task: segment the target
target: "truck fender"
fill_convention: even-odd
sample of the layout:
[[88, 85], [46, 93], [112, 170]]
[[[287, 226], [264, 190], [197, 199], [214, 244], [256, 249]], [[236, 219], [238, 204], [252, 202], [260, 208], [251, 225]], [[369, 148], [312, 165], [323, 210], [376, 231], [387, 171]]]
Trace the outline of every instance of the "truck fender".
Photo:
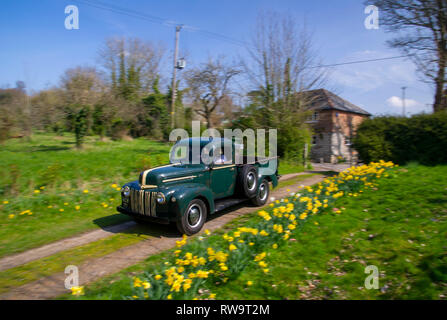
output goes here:
[[178, 209], [178, 214], [183, 214], [185, 211], [189, 203], [194, 199], [199, 198], [204, 201], [208, 208], [208, 215], [213, 214], [215, 209], [214, 204], [214, 199], [213, 194], [211, 190], [205, 186], [201, 184], [189, 184], [187, 185], [183, 185], [171, 194], [176, 198]]
[[270, 182], [272, 183], [273, 188], [275, 188], [278, 184], [278, 179], [276, 175], [270, 175], [266, 176], [261, 176], [259, 177], [259, 181], [263, 181], [261, 180], [265, 179]]

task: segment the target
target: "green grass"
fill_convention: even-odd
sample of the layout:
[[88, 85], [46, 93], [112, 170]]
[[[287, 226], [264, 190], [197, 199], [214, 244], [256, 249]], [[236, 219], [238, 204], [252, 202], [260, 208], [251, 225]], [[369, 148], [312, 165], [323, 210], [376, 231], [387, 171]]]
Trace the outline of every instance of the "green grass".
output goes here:
[[[345, 208], [342, 214], [328, 214], [316, 217], [307, 223], [294, 241], [290, 241], [287, 246], [269, 250], [267, 260], [270, 264], [270, 272], [267, 276], [257, 268], [250, 268], [244, 271], [238, 279], [225, 286], [216, 286], [209, 289], [222, 299], [436, 299], [447, 296], [447, 257], [445, 249], [445, 239], [447, 232], [447, 186], [444, 179], [447, 174], [447, 166], [430, 167], [414, 166], [408, 168], [408, 172], [400, 172], [396, 178], [380, 180], [378, 190], [365, 191], [361, 196], [341, 199], [336, 206]], [[379, 279], [380, 290], [366, 290], [364, 284], [366, 275], [364, 271], [366, 265], [376, 265], [381, 275]], [[255, 284], [249, 288], [246, 284], [250, 280]]]
[[[428, 167], [420, 166], [411, 166], [399, 169], [388, 178], [380, 179], [377, 190], [367, 190], [357, 197], [342, 198], [337, 203], [337, 208], [345, 208], [341, 214], [329, 213], [313, 217], [303, 226], [296, 238], [280, 248], [267, 250], [267, 260], [271, 272], [266, 275], [258, 267], [248, 267], [237, 278], [224, 285], [213, 285], [207, 289], [217, 294], [217, 299], [438, 299], [447, 297], [447, 257], [445, 247], [445, 239], [447, 232], [447, 186], [445, 182], [447, 166]], [[146, 261], [89, 285], [82, 299], [118, 299], [131, 293], [131, 277], [168, 259], [172, 249], [163, 253], [149, 257]], [[366, 265], [376, 265], [380, 273], [379, 283], [380, 290], [367, 290], [364, 286]], [[257, 220], [258, 216], [253, 213], [236, 219], [209, 238], [211, 245], [226, 230]], [[253, 286], [246, 286], [247, 281], [253, 281]], [[72, 298], [67, 295], [62, 298]]]
[[[35, 134], [30, 142], [23, 140], [8, 140], [0, 149], [0, 221], [0, 256], [16, 253], [89, 230], [126, 221], [128, 217], [116, 213], [115, 208], [119, 202], [120, 194], [112, 185], [120, 186], [128, 181], [137, 179], [139, 171], [168, 162], [169, 145], [142, 139], [136, 139], [132, 141], [114, 141], [102, 142], [96, 137], [87, 137], [83, 150], [77, 150], [74, 146], [74, 136], [67, 134], [61, 137], [49, 134]], [[31, 210], [32, 215], [19, 214], [26, 210]], [[78, 211], [75, 206], [81, 206]], [[40, 189], [40, 193], [33, 192]], [[82, 191], [89, 190], [88, 194]], [[13, 214], [13, 218], [8, 217]]]
[[[86, 137], [83, 149], [78, 151], [75, 147], [75, 140], [72, 134], [58, 135], [37, 133], [33, 135], [31, 140], [7, 140], [0, 150], [0, 233], [0, 257], [20, 252], [96, 228], [119, 223], [130, 219], [126, 216], [116, 213], [115, 208], [119, 203], [120, 194], [112, 185], [120, 186], [128, 181], [136, 180], [140, 171], [152, 167], [168, 163], [170, 145], [141, 138], [130, 141], [99, 141], [98, 137]], [[303, 171], [301, 166], [281, 160], [279, 174]], [[19, 213], [30, 210], [32, 215]], [[76, 206], [81, 207], [77, 211]]]
[[278, 173], [281, 175], [292, 173], [300, 172], [304, 171], [304, 168], [302, 164], [298, 164], [294, 162], [287, 160], [281, 159], [280, 158], [279, 163]]
[[311, 173], [309, 174], [303, 174], [295, 177], [291, 179], [281, 181], [281, 179], [278, 183], [277, 188], [282, 188], [288, 186], [294, 185], [302, 181], [318, 174]]
[[146, 239], [151, 238], [147, 231], [152, 228], [149, 226], [137, 226], [122, 233], [115, 235], [77, 247], [57, 253], [53, 255], [27, 263], [23, 265], [2, 271], [0, 271], [0, 294], [6, 292], [11, 289], [53, 274], [64, 271], [66, 266], [71, 265], [79, 265], [88, 260], [104, 256], [122, 248], [129, 246]]

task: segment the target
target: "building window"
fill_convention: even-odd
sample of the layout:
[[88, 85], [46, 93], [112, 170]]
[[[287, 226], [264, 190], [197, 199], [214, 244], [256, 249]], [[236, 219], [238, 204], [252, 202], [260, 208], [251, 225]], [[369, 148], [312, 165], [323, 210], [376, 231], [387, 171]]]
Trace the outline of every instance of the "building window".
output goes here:
[[319, 112], [315, 111], [312, 114], [307, 116], [306, 120], [310, 122], [315, 122], [319, 120]]
[[317, 137], [318, 136], [314, 135], [312, 137], [312, 145], [316, 145], [317, 141]]

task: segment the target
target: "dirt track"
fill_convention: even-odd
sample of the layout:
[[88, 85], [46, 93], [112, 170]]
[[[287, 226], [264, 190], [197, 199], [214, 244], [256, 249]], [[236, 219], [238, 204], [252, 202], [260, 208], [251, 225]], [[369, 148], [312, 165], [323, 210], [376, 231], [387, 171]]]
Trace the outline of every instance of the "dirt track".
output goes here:
[[[176, 241], [181, 238], [175, 230], [166, 228], [165, 232], [160, 236], [142, 241], [136, 244], [123, 248], [103, 257], [89, 260], [79, 266], [80, 285], [86, 284], [135, 264], [145, 259], [149, 256], [173, 247]], [[60, 251], [103, 238], [114, 233], [122, 231], [131, 227], [133, 223], [129, 222], [123, 225], [116, 226], [116, 230], [98, 230], [75, 237], [59, 241], [55, 243], [0, 260], [1, 265], [0, 270], [3, 264], [16, 265], [22, 261], [29, 261], [53, 254]], [[69, 291], [64, 287], [65, 274], [61, 272], [13, 289], [2, 295], [0, 299], [51, 299]], [[206, 223], [205, 228], [211, 231], [218, 229], [237, 217], [257, 210], [251, 206], [241, 206], [231, 211], [227, 210], [214, 216]], [[317, 175], [304, 180], [297, 184], [272, 191], [271, 196], [279, 199], [288, 195], [287, 188], [296, 193], [304, 186], [312, 185], [324, 179], [324, 175]], [[284, 175], [281, 180], [290, 179], [305, 172], [298, 174]], [[30, 258], [26, 256], [31, 253]], [[125, 229], [120, 230], [119, 226]], [[14, 256], [16, 259], [11, 260]]]
[[[95, 230], [54, 242], [44, 246], [28, 250], [24, 252], [6, 257], [0, 259], [0, 271], [8, 269], [25, 264], [29, 262], [43, 258], [54, 254], [63, 251], [108, 237], [114, 234], [122, 232], [132, 227], [136, 226], [136, 222], [130, 221], [117, 225], [109, 226], [99, 230]], [[281, 177], [281, 181], [288, 180], [300, 175], [306, 174], [306, 172], [294, 173], [285, 175]]]

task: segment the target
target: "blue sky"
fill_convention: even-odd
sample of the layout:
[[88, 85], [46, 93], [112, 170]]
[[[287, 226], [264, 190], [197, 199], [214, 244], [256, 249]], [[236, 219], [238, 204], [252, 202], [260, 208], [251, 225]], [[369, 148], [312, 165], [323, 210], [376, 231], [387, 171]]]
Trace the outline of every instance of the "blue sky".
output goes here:
[[[99, 47], [107, 37], [120, 36], [138, 37], [147, 40], [164, 43], [168, 53], [172, 53], [174, 33], [173, 27], [94, 8], [73, 0], [42, 0], [38, 1], [24, 0], [4, 0], [0, 13], [0, 36], [2, 43], [0, 53], [0, 86], [14, 86], [16, 80], [24, 80], [32, 92], [58, 84], [60, 76], [65, 69], [79, 65], [95, 65]], [[291, 13], [297, 20], [305, 22], [313, 33], [314, 43], [324, 64], [370, 59], [401, 55], [398, 51], [386, 47], [385, 43], [392, 35], [385, 33], [379, 22], [379, 30], [369, 30], [364, 27], [365, 7], [362, 0], [309, 0], [240, 0], [236, 1], [198, 0], [181, 1], [173, 0], [156, 1], [152, 0], [98, 0], [194, 27], [224, 35], [248, 43], [259, 10], [272, 10]], [[401, 113], [401, 86], [407, 86], [407, 112], [412, 113], [431, 110], [426, 104], [432, 103], [432, 88], [418, 80], [413, 63], [404, 59], [399, 59], [335, 67], [330, 69], [330, 82], [328, 87], [344, 98], [374, 114]], [[182, 51], [188, 51], [188, 64], [200, 63], [210, 56], [224, 55], [231, 59], [246, 54], [243, 47], [224, 41], [207, 37], [198, 32], [185, 30], [181, 32], [180, 46]], [[79, 30], [66, 30], [64, 26], [65, 15], [64, 10], [67, 5], [76, 5], [79, 9]], [[165, 66], [169, 71], [171, 61], [165, 59]]]

